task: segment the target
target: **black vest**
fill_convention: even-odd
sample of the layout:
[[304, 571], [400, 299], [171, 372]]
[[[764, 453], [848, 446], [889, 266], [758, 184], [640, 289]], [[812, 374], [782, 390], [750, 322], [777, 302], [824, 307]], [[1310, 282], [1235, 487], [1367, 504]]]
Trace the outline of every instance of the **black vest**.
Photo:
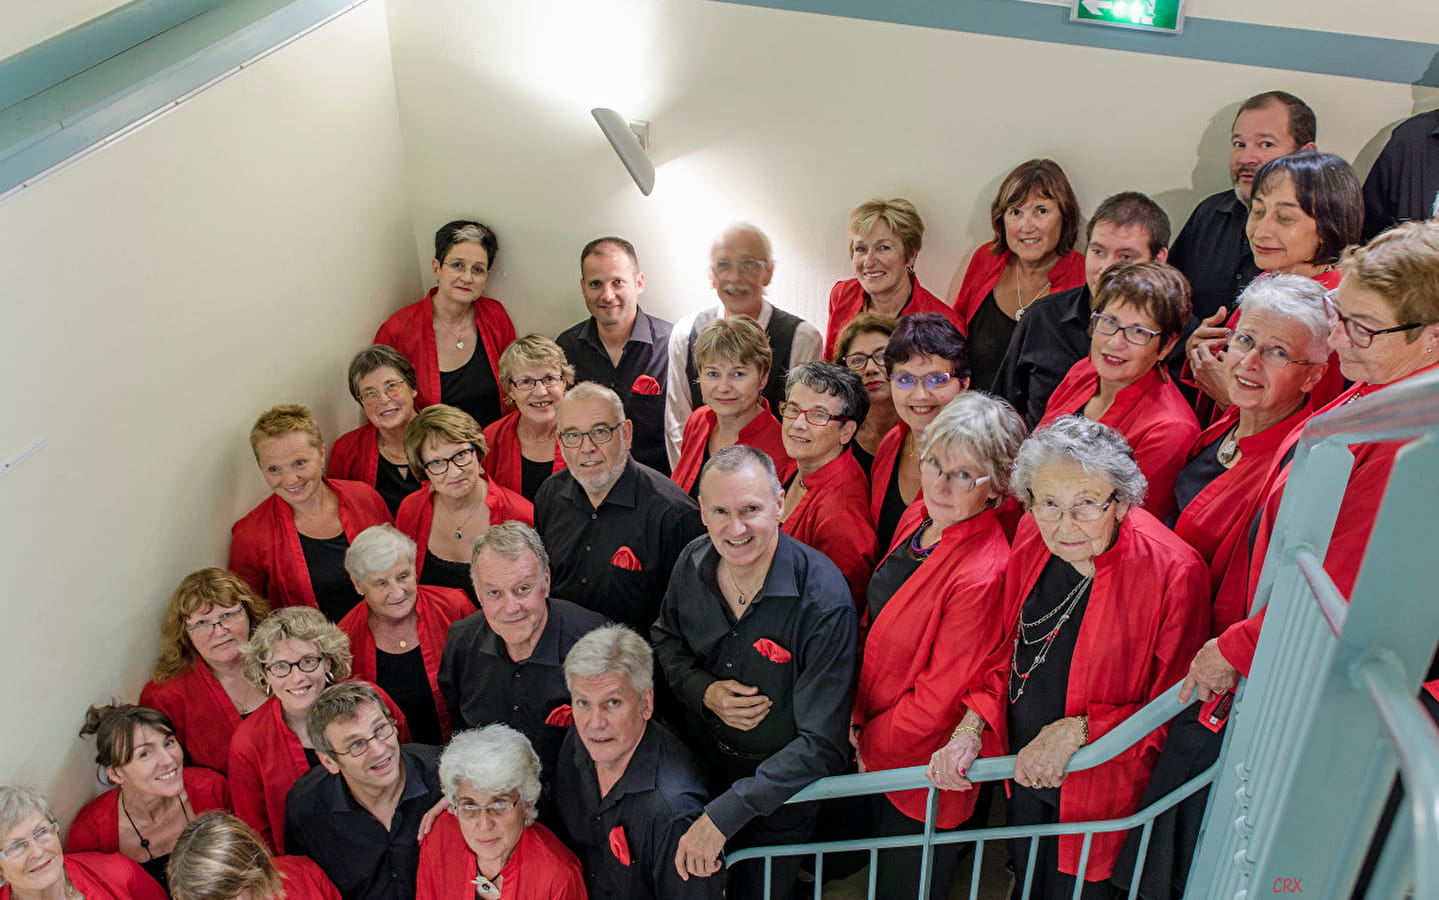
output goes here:
[[[772, 351], [772, 361], [769, 379], [761, 394], [768, 400], [771, 413], [778, 419], [780, 403], [785, 399], [785, 382], [790, 366], [790, 360], [795, 332], [804, 319], [772, 306], [770, 321], [765, 329]], [[699, 332], [708, 319], [702, 324], [697, 317], [688, 337], [686, 357], [686, 376], [690, 389], [692, 408], [697, 409], [704, 404], [698, 384], [698, 372], [694, 357], [694, 348]]]

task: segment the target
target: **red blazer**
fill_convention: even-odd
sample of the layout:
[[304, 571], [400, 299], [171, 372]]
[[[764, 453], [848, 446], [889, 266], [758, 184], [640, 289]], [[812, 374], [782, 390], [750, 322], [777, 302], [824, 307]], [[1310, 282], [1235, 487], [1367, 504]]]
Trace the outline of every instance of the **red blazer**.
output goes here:
[[[925, 765], [934, 751], [943, 746], [971, 704], [971, 695], [986, 690], [988, 664], [1008, 635], [1007, 621], [1000, 614], [1009, 547], [994, 510], [986, 509], [970, 519], [944, 529], [940, 545], [893, 596], [870, 627], [860, 672], [852, 721], [861, 727], [858, 750], [867, 771]], [[973, 813], [978, 791], [944, 791], [939, 794], [937, 826], [953, 829]], [[887, 797], [904, 814], [921, 822], [925, 818], [926, 791], [888, 792]], [[982, 739], [984, 756], [1003, 755], [1002, 743], [993, 728], [985, 728]]]
[[[432, 288], [423, 299], [402, 308], [388, 318], [375, 334], [375, 343], [388, 345], [400, 352], [413, 366], [417, 379], [417, 396], [415, 406], [417, 410], [442, 401], [438, 357], [433, 326], [433, 296], [439, 288]], [[502, 352], [516, 337], [514, 326], [504, 306], [494, 299], [481, 296], [473, 302], [474, 315], [481, 343], [497, 384], [501, 384], [497, 362]]]
[[[686, 422], [683, 431], [680, 456], [671, 473], [671, 479], [686, 492], [691, 492], [705, 460], [708, 440], [714, 429], [717, 419], [716, 414], [705, 404], [695, 410]], [[764, 451], [773, 461], [781, 483], [786, 482], [795, 470], [794, 463], [785, 452], [780, 422], [770, 410], [767, 399], [760, 398], [761, 411], [739, 434], [737, 442]]]
[[[1095, 741], [1182, 678], [1208, 632], [1209, 598], [1207, 570], [1196, 552], [1144, 510], [1133, 509], [1121, 524], [1115, 545], [1095, 559], [1096, 573], [1078, 635], [1068, 680], [1065, 716], [1087, 715], [1090, 738]], [[1161, 728], [1113, 760], [1097, 768], [1069, 774], [1060, 793], [1060, 822], [1089, 821], [1127, 816], [1137, 810], [1167, 732]], [[973, 706], [1008, 744], [1006, 710], [1011, 653], [1020, 611], [1051, 555], [1031, 516], [1020, 522], [1004, 584], [1006, 639], [992, 660], [988, 693], [974, 696]], [[1094, 835], [1087, 879], [1108, 878], [1126, 836], [1121, 833]], [[1082, 836], [1060, 837], [1060, 871], [1077, 873]]]
[[273, 861], [282, 878], [287, 900], [342, 900], [342, 896], [317, 863], [305, 856], [275, 856]]
[[[65, 845], [67, 853], [76, 851], [119, 852], [119, 787], [113, 787], [87, 803], [75, 817]], [[219, 809], [228, 811], [231, 807], [229, 790], [225, 777], [208, 769], [187, 767], [182, 770], [185, 791], [192, 813], [196, 815], [211, 810]]]
[[870, 470], [870, 515], [872, 523], [877, 527], [886, 492], [897, 462], [898, 455], [911, 428], [901, 419], [895, 426], [885, 435], [876, 451]]
[[239, 712], [204, 661], [196, 660], [191, 667], [163, 683], [150, 680], [140, 694], [140, 705], [150, 707], [165, 713], [175, 726], [176, 736], [186, 751], [189, 763], [225, 774], [227, 770], [230, 740], [242, 721]]
[[[485, 469], [491, 481], [519, 494], [522, 488], [522, 452], [517, 433], [519, 413], [516, 409], [483, 429], [488, 448], [484, 460]], [[560, 446], [556, 439], [553, 461], [552, 472], [557, 472], [567, 467]]]
[[866, 510], [869, 497], [869, 485], [865, 472], [847, 449], [836, 458], [805, 478], [806, 493], [783, 523], [782, 530], [796, 539], [820, 551], [836, 564], [849, 583], [857, 607], [863, 608], [867, 586], [875, 567], [876, 534]]
[[[858, 277], [834, 283], [830, 295], [824, 349], [824, 358], [830, 360], [842, 329], [864, 309], [869, 297], [860, 285]], [[919, 284], [914, 273], [910, 271], [911, 295], [900, 316], [930, 312], [942, 314], [963, 332], [964, 324], [952, 308]]]
[[[256, 593], [266, 598], [274, 609], [290, 606], [317, 607], [306, 562], [290, 506], [273, 493], [233, 526], [228, 568], [245, 580]], [[372, 486], [358, 482], [325, 478], [324, 483], [335, 491], [339, 499], [339, 515], [346, 538], [352, 542], [362, 530], [374, 525], [391, 523], [391, 516], [383, 500]]]
[[[419, 647], [430, 686], [442, 736], [447, 742], [451, 732], [448, 709], [437, 684], [438, 669], [451, 624], [475, 611], [469, 597], [460, 591], [428, 585], [419, 585], [416, 606]], [[338, 623], [338, 627], [349, 636], [353, 662], [353, 678], [374, 682], [377, 674], [376, 644], [369, 627], [369, 608], [367, 603], [360, 603]]]
[[[74, 887], [88, 900], [169, 900], [166, 891], [135, 862], [119, 854], [81, 852], [65, 854], [63, 865], [65, 871]], [[11, 886], [3, 883], [0, 887], [0, 900], [11, 900]]]
[[358, 428], [344, 434], [336, 440], [328, 458], [326, 474], [331, 478], [355, 481], [374, 486], [378, 476], [378, 429], [372, 424], [367, 422]]
[[[962, 323], [961, 330], [967, 334], [967, 327], [987, 296], [995, 287], [1012, 255], [1006, 247], [999, 256], [994, 253], [994, 242], [988, 242], [977, 248], [970, 260], [954, 303], [954, 307]], [[1052, 294], [1085, 285], [1084, 256], [1072, 250], [1059, 258], [1049, 272], [1048, 277]]]
[[[1200, 430], [1192, 409], [1177, 388], [1156, 369], [1149, 371], [1133, 384], [1119, 392], [1113, 403], [1098, 421], [1119, 431], [1130, 445], [1140, 469], [1148, 481], [1148, 492], [1143, 507], [1163, 522], [1175, 511], [1174, 483]], [[1093, 363], [1086, 357], [1075, 364], [1052, 394], [1036, 430], [1064, 415], [1075, 413], [1098, 391], [1099, 379]]]
[[[534, 822], [524, 829], [509, 860], [500, 872], [505, 900], [585, 900], [587, 896], [580, 863], [573, 853], [544, 825]], [[444, 812], [436, 821], [432, 830], [421, 844], [417, 881], [416, 900], [450, 900], [475, 896], [474, 880], [478, 873], [476, 856], [466, 843], [456, 817]]]
[[[418, 549], [416, 560], [416, 578], [422, 571], [434, 512], [432, 488], [427, 484], [404, 499], [396, 515], [396, 527], [417, 543]], [[487, 481], [487, 501], [490, 511], [490, 525], [497, 525], [509, 520], [520, 521], [533, 527], [533, 505], [518, 493], [498, 485], [486, 476]]]

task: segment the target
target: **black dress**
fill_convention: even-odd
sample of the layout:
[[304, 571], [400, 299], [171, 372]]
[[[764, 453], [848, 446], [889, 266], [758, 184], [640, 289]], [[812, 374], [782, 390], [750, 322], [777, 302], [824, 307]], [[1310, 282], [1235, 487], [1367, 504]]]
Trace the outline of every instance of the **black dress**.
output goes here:
[[967, 355], [971, 370], [971, 386], [976, 389], [987, 391], [991, 389], [997, 377], [1017, 324], [1016, 320], [1011, 318], [1000, 309], [991, 290], [976, 311], [969, 325], [967, 339]]
[[343, 530], [338, 536], [326, 539], [318, 539], [299, 534], [300, 541], [307, 568], [312, 589], [319, 609], [332, 623], [337, 623], [361, 600], [344, 567], [344, 558], [349, 546], [348, 539]]
[[406, 652], [393, 654], [376, 649], [376, 683], [386, 691], [405, 715], [414, 743], [441, 745], [443, 741], [432, 689], [426, 672], [420, 647], [417, 645]]
[[501, 394], [481, 341], [468, 362], [459, 368], [448, 372], [440, 371], [441, 402], [468, 412], [483, 428], [501, 417]]
[[378, 459], [375, 488], [390, 510], [392, 516], [396, 515], [400, 505], [407, 496], [422, 486], [420, 481], [414, 477], [407, 466], [393, 464], [377, 451]]

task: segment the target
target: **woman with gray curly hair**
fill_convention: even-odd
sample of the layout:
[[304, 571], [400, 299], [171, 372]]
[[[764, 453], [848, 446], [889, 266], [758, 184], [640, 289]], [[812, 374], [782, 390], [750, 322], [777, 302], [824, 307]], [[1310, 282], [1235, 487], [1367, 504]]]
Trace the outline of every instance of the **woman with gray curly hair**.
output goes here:
[[[1029, 511], [1016, 533], [1005, 577], [1003, 611], [1010, 651], [993, 654], [991, 684], [1005, 684], [1004, 693], [976, 693], [971, 705], [996, 732], [1000, 744], [1018, 753], [1008, 817], [1011, 825], [1100, 820], [1125, 816], [1137, 810], [1164, 736], [1157, 731], [1121, 757], [1089, 771], [1066, 773], [1065, 768], [1079, 748], [1106, 733], [1178, 680], [1207, 632], [1209, 609], [1208, 571], [1197, 553], [1140, 507], [1148, 486], [1125, 439], [1114, 429], [1078, 416], [1066, 416], [1037, 431], [1021, 446], [1014, 465], [1012, 490]], [[1082, 837], [1041, 838], [1033, 861], [1026, 840], [1011, 847], [1020, 881], [1027, 864], [1034, 868], [1033, 897], [1069, 897], [1075, 888]], [[977, 754], [973, 735], [959, 731], [931, 760], [930, 777], [940, 788], [968, 789], [964, 772]], [[1125, 836], [1121, 833], [1093, 835], [1082, 896], [1110, 896], [1099, 884], [1108, 880]]]
[[457, 734], [441, 756], [439, 774], [451, 816], [441, 816], [421, 846], [416, 900], [441, 900], [461, 896], [515, 900], [576, 900], [587, 897], [579, 861], [549, 829], [535, 821], [540, 787], [540, 759], [525, 736], [506, 725], [496, 724]]

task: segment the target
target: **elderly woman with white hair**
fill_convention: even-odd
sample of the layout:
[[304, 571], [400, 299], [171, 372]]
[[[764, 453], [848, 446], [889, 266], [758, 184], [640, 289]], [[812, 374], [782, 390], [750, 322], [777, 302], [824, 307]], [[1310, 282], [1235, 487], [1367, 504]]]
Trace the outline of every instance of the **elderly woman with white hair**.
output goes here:
[[416, 900], [450, 900], [455, 897], [502, 898], [506, 900], [576, 900], [587, 897], [579, 861], [548, 828], [536, 822], [536, 805], [540, 792], [540, 760], [527, 739], [519, 732], [501, 723], [457, 734], [440, 758], [440, 781], [451, 815], [441, 815], [421, 846]]
[[[1071, 757], [1084, 745], [1105, 734], [1178, 680], [1207, 631], [1209, 608], [1208, 575], [1197, 553], [1141, 507], [1148, 485], [1123, 437], [1112, 428], [1078, 416], [1067, 416], [1038, 431], [1019, 448], [1011, 487], [1029, 511], [1017, 530], [1005, 577], [1003, 615], [1009, 638], [991, 658], [991, 685], [1004, 687], [972, 696], [969, 706], [997, 731], [1000, 742], [1018, 753], [1008, 814], [1011, 825], [1101, 820], [1128, 815], [1137, 809], [1164, 736], [1159, 730], [1110, 763], [1082, 772], [1065, 772]], [[1021, 882], [1027, 863], [1034, 867], [1033, 898], [1070, 897], [1075, 889], [1082, 837], [1041, 838], [1035, 860], [1029, 860], [1029, 841], [1017, 841], [1011, 850]], [[962, 775], [974, 756], [974, 735], [961, 730], [931, 760], [930, 777], [942, 788], [964, 790], [971, 785]], [[1091, 883], [1109, 879], [1124, 834], [1095, 834], [1080, 896], [1109, 897], [1113, 890]]]
[[468, 597], [462, 591], [418, 583], [416, 572], [417, 544], [392, 525], [372, 526], [357, 536], [345, 555], [345, 567], [356, 589], [365, 600], [342, 619], [338, 627], [349, 637], [354, 678], [375, 683], [384, 689], [404, 712], [415, 742], [439, 745], [449, 739], [450, 717], [438, 684], [438, 672], [450, 625], [474, 611]]
[[211, 811], [197, 816], [180, 832], [168, 865], [171, 900], [341, 900], [341, 895], [316, 862], [307, 857], [298, 855], [272, 856], [257, 834], [235, 815], [221, 811]]

